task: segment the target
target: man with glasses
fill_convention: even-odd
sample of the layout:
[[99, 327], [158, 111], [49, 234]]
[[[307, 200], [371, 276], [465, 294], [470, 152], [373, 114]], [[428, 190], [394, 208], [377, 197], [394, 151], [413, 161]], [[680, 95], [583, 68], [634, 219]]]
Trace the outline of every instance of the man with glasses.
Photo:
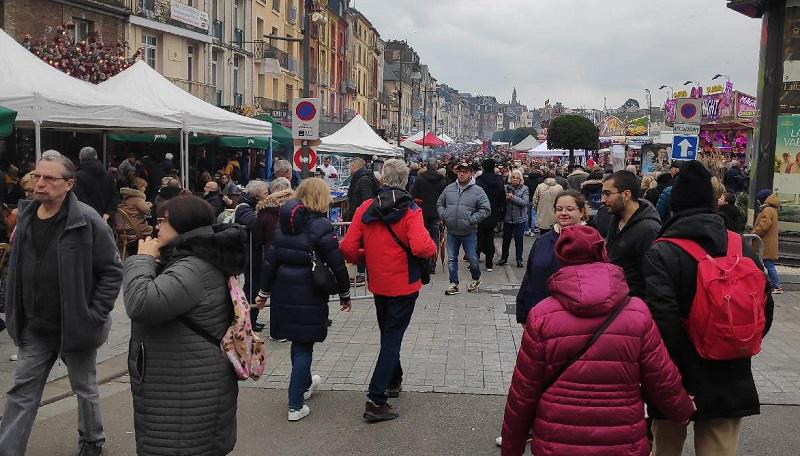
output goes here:
[[101, 418], [96, 373], [97, 348], [106, 341], [111, 325], [110, 313], [118, 296], [122, 279], [122, 267], [111, 229], [95, 210], [78, 200], [72, 191], [75, 181], [75, 165], [66, 157], [48, 150], [37, 164], [32, 176], [35, 185], [34, 200], [20, 217], [10, 256], [7, 294], [9, 333], [18, 347], [18, 361], [14, 375], [14, 385], [6, 394], [3, 418], [0, 422], [0, 455], [21, 455], [25, 452], [47, 378], [56, 359], [60, 357], [66, 365], [70, 382], [78, 402], [78, 435], [81, 456], [101, 454], [105, 437]]
[[606, 234], [606, 246], [610, 262], [623, 268], [631, 296], [644, 297], [644, 278], [642, 272], [642, 263], [646, 252], [657, 237], [661, 227], [660, 216], [653, 206], [646, 200], [637, 198], [641, 191], [639, 181], [635, 174], [625, 170], [616, 172], [604, 180], [601, 201], [611, 216], [610, 225]]

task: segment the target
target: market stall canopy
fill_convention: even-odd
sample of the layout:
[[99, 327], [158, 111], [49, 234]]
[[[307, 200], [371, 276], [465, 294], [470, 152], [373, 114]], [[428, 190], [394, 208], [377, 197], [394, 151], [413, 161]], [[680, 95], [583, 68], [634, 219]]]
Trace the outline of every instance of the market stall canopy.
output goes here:
[[417, 144], [421, 145], [424, 147], [432, 147], [437, 148], [446, 146], [447, 144], [432, 132], [428, 132], [423, 138], [413, 141]]
[[536, 147], [542, 143], [531, 135], [529, 135], [519, 143], [513, 146], [511, 150], [522, 151], [527, 151], [531, 149]]
[[414, 151], [418, 151], [424, 149], [421, 145], [416, 143], [415, 141], [423, 138], [424, 134], [423, 132], [417, 132], [407, 138], [401, 142], [400, 146], [407, 149]]
[[455, 140], [454, 140], [447, 135], [443, 133], [444, 134], [439, 135], [440, 139], [442, 139], [445, 143], [450, 144], [456, 143], [455, 142]]
[[262, 114], [254, 117], [254, 118], [271, 124], [272, 128], [272, 138], [279, 143], [283, 147], [289, 150], [293, 150], [293, 142], [292, 131], [282, 125], [273, 117], [267, 114]]
[[[561, 157], [569, 154], [569, 150], [554, 149], [552, 150], [548, 149], [548, 143], [545, 141], [536, 147], [529, 150], [528, 153], [530, 156], [537, 157]], [[585, 152], [581, 150], [576, 150], [575, 153], [576, 156]]]
[[[280, 147], [278, 142], [265, 137], [250, 137], [228, 136], [219, 137], [209, 136], [199, 136], [189, 135], [189, 144], [194, 146], [214, 144], [222, 148], [241, 148], [264, 149], [269, 148], [269, 142], [272, 141], [273, 148]], [[143, 143], [152, 144], [179, 144], [181, 138], [177, 135], [154, 134], [109, 134], [108, 139], [113, 141]]]
[[0, 28], [0, 61], [4, 62], [0, 67], [0, 105], [18, 112], [16, 121], [31, 124], [37, 121], [45, 128], [64, 127], [72, 128], [87, 127], [108, 130], [156, 130], [160, 131], [179, 130], [181, 126], [180, 113], [168, 107], [145, 106], [142, 101], [127, 91], [117, 96], [101, 92], [98, 87], [70, 76], [49, 65], [23, 47]]
[[321, 138], [321, 144], [317, 147], [317, 151], [321, 153], [329, 153], [341, 155], [371, 155], [394, 158], [402, 158], [403, 154], [401, 149], [391, 145], [382, 139], [366, 122], [359, 113], [348, 123], [333, 134], [326, 137]]
[[185, 131], [201, 134], [221, 136], [270, 137], [272, 133], [272, 127], [270, 123], [232, 113], [201, 100], [173, 84], [143, 61], [139, 61], [127, 69], [98, 85], [98, 89], [108, 95], [135, 99], [150, 106], [158, 108], [175, 110], [181, 113]]
[[5, 137], [10, 136], [13, 130], [15, 120], [17, 115], [16, 111], [0, 106], [0, 137]]

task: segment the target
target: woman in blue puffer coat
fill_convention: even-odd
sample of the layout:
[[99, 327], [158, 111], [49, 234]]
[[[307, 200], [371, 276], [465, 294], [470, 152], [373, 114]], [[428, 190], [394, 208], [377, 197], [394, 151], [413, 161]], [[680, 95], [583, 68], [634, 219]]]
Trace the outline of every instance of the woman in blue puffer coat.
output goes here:
[[335, 277], [342, 310], [350, 311], [350, 283], [348, 274], [332, 224], [325, 215], [331, 202], [330, 189], [322, 179], [310, 178], [302, 181], [295, 192], [295, 198], [285, 203], [279, 210], [279, 225], [272, 243], [265, 255], [262, 271], [261, 289], [256, 304], [262, 307], [269, 297], [271, 301], [271, 328], [273, 338], [292, 340], [291, 352], [292, 368], [288, 393], [289, 401], [288, 421], [297, 421], [308, 415], [311, 411], [304, 401], [310, 398], [315, 388], [321, 381], [319, 376], [312, 376], [310, 371], [314, 343], [324, 341], [327, 335], [328, 307], [329, 295], [314, 290], [312, 278], [312, 253], [331, 269]]

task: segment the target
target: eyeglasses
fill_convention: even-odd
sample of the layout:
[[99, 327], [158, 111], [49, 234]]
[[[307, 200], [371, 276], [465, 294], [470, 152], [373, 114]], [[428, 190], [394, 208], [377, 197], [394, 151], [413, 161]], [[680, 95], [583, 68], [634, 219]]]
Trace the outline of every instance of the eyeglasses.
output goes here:
[[38, 182], [41, 178], [47, 184], [51, 184], [58, 180], [70, 180], [69, 178], [61, 177], [49, 176], [32, 173], [31, 175], [30, 175], [33, 182]]
[[576, 207], [568, 206], [566, 207], [556, 206], [555, 208], [555, 212], [574, 212], [580, 210]]
[[609, 197], [610, 196], [615, 194], [619, 194], [623, 192], [613, 192], [605, 190], [601, 192], [603, 196]]

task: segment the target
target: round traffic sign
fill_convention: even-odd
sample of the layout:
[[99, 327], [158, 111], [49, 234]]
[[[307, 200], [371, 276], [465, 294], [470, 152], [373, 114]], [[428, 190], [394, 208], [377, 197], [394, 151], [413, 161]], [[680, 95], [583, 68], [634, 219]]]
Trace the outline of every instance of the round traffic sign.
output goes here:
[[316, 116], [317, 110], [313, 103], [309, 101], [303, 101], [297, 104], [296, 111], [297, 118], [303, 121], [308, 121], [312, 120]]
[[[317, 166], [318, 162], [318, 158], [316, 152], [313, 148], [309, 147], [308, 156], [308, 170], [313, 171]], [[302, 152], [302, 147], [298, 147], [295, 152], [293, 156], [293, 162], [295, 169], [299, 171], [302, 170], [303, 159]]]
[[697, 114], [697, 110], [695, 105], [691, 103], [687, 103], [682, 105], [681, 110], [681, 116], [686, 119], [690, 119], [694, 118]]

